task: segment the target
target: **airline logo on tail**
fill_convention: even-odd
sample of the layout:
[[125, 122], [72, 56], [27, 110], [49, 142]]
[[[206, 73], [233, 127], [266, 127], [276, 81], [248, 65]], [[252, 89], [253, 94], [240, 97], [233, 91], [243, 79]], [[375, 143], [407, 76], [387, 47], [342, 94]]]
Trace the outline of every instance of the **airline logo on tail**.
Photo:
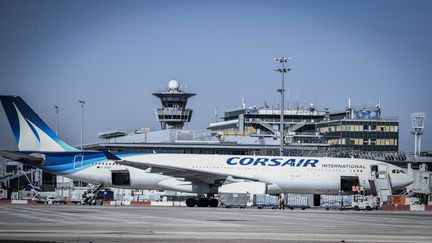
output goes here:
[[0, 96], [0, 99], [7, 116], [20, 151], [78, 151], [77, 149], [67, 144], [58, 137], [43, 121], [24, 101], [23, 99], [17, 96]]

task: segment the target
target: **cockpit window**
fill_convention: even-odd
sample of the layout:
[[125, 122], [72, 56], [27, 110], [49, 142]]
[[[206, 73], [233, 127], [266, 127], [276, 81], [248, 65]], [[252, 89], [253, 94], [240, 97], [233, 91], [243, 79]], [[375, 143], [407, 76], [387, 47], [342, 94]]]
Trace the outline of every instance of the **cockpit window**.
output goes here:
[[405, 171], [404, 170], [394, 169], [392, 170], [392, 174], [402, 173], [405, 174]]

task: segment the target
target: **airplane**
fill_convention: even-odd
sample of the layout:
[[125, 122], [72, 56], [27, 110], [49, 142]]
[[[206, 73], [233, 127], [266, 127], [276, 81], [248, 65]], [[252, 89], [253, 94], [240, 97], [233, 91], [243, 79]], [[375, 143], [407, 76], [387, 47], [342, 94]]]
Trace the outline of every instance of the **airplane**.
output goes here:
[[34, 166], [51, 173], [97, 185], [121, 188], [159, 190], [168, 190], [193, 193], [198, 194], [198, 200], [189, 197], [186, 201], [186, 206], [218, 207], [218, 200], [213, 196], [218, 193], [218, 188], [225, 183], [235, 183], [242, 180], [265, 183], [266, 193], [272, 194], [292, 193], [329, 194], [352, 193], [351, 186], [360, 186], [370, 193], [374, 192], [373, 180], [381, 175], [388, 175], [392, 190], [399, 190], [411, 184], [414, 180], [408, 176], [404, 170], [394, 165], [378, 161], [352, 158], [311, 157], [260, 156], [238, 155], [135, 153], [128, 152], [92, 151], [79, 150], [69, 145], [59, 138], [25, 102], [20, 96], [0, 96], [0, 100], [3, 106], [20, 151], [12, 151], [0, 150], [0, 156]]

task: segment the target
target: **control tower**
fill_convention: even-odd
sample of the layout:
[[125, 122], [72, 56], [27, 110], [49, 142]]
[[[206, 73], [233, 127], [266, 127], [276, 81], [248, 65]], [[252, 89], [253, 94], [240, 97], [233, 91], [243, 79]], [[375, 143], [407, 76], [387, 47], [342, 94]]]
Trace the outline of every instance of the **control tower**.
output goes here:
[[180, 83], [176, 80], [171, 80], [168, 84], [168, 90], [157, 93], [152, 94], [160, 99], [162, 104], [162, 108], [156, 108], [155, 112], [157, 119], [161, 124], [161, 129], [183, 129], [185, 122], [190, 122], [192, 115], [193, 109], [187, 109], [186, 107], [188, 99], [197, 94], [193, 93], [187, 93], [183, 92], [180, 88]]

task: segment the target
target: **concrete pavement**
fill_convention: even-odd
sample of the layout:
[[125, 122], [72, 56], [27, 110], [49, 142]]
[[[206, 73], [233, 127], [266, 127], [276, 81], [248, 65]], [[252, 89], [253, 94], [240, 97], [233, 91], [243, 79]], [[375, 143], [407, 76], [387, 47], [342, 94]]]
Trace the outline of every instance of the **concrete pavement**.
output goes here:
[[122, 207], [39, 205], [32, 206], [22, 205], [0, 205], [0, 242], [15, 240], [66, 242], [265, 242], [398, 242], [432, 242], [432, 214], [428, 212], [338, 211], [327, 211], [318, 209], [302, 210], [240, 209], [207, 208], [165, 207]]

